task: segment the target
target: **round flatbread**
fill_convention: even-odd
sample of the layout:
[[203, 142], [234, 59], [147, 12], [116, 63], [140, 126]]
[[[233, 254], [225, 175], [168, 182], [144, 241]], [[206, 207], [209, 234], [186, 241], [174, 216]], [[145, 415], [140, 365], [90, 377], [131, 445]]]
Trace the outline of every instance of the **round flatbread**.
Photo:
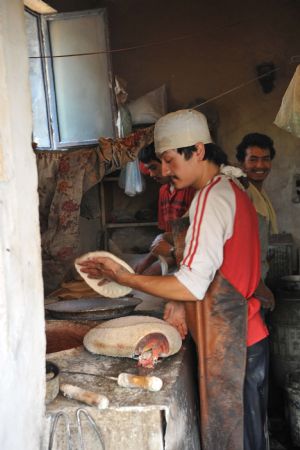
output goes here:
[[182, 341], [180, 335], [176, 329], [165, 321], [160, 319], [148, 316], [127, 316], [106, 321], [88, 331], [84, 338], [83, 343], [86, 349], [92, 353], [110, 356], [125, 357], [134, 357], [137, 348], [140, 341], [146, 337], [156, 335], [164, 336], [168, 342], [168, 351], [159, 356], [166, 357], [174, 354], [178, 352], [182, 345]]
[[117, 257], [111, 253], [104, 251], [96, 251], [94, 252], [90, 252], [81, 256], [75, 260], [75, 267], [77, 271], [88, 285], [96, 292], [100, 294], [102, 297], [117, 298], [122, 297], [127, 295], [133, 290], [129, 287], [121, 285], [113, 281], [107, 283], [102, 285], [98, 285], [105, 279], [103, 277], [96, 279], [89, 278], [87, 273], [81, 272], [81, 267], [79, 263], [87, 260], [99, 257], [107, 257], [112, 259], [121, 265], [131, 273], [134, 273], [134, 270], [124, 261]]

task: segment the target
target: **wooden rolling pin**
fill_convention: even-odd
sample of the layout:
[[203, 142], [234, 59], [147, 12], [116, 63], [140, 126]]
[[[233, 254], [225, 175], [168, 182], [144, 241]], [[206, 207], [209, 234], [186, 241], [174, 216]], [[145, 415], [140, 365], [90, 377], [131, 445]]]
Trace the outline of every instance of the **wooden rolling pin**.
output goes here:
[[60, 384], [60, 390], [65, 397], [80, 401], [88, 405], [97, 407], [99, 409], [104, 409], [108, 407], [109, 403], [109, 399], [105, 396], [101, 394], [91, 391], [80, 388], [80, 387], [65, 383]]
[[154, 392], [160, 391], [163, 385], [163, 382], [160, 377], [144, 375], [137, 375], [126, 373], [120, 373], [117, 377], [105, 375], [98, 372], [96, 373], [81, 372], [65, 370], [66, 371], [62, 370], [61, 373], [86, 375], [93, 376], [100, 376], [104, 378], [113, 380], [117, 382], [119, 386], [123, 387], [134, 388], [138, 388], [148, 390]]
[[136, 388], [140, 388], [155, 392], [160, 390], [163, 384], [162, 380], [158, 377], [154, 376], [146, 376], [136, 375], [125, 373], [120, 373], [117, 378], [113, 377], [107, 377], [111, 379], [116, 379], [119, 386], [123, 387]]

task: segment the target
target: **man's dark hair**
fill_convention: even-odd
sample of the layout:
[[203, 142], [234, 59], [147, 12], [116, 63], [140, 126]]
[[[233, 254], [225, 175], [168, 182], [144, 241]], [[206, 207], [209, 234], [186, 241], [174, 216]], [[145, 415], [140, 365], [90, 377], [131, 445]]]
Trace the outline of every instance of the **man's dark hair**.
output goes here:
[[266, 135], [258, 133], [252, 133], [245, 135], [241, 142], [237, 147], [236, 157], [239, 162], [244, 162], [246, 156], [246, 152], [247, 148], [255, 146], [270, 151], [270, 155], [271, 161], [275, 156], [276, 151], [273, 146], [273, 140]]
[[155, 152], [154, 142], [148, 146], [144, 148], [139, 152], [138, 157], [139, 161], [140, 161], [145, 164], [149, 164], [150, 162], [154, 160], [159, 162], [160, 164], [161, 162], [161, 161], [157, 156]]
[[[228, 158], [225, 152], [217, 145], [213, 143], [206, 143], [208, 144], [204, 144], [205, 149], [205, 153], [204, 160], [210, 161], [214, 163], [219, 166], [223, 164], [227, 165], [228, 163]], [[190, 159], [192, 157], [192, 153], [196, 151], [196, 149], [195, 145], [191, 145], [193, 146], [182, 147], [178, 148], [177, 151], [178, 153], [183, 155], [186, 160]]]

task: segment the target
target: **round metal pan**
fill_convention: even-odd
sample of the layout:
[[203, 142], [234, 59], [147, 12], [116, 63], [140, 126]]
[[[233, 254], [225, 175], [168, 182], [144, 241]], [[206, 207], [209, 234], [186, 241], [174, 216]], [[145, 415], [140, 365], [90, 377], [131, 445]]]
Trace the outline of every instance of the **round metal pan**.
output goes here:
[[101, 298], [97, 297], [98, 298], [84, 298], [62, 301], [58, 301], [45, 306], [45, 308], [51, 317], [58, 319], [81, 320], [81, 319], [90, 320], [105, 320], [119, 317], [129, 315], [142, 300], [134, 297], [125, 297], [114, 299]]

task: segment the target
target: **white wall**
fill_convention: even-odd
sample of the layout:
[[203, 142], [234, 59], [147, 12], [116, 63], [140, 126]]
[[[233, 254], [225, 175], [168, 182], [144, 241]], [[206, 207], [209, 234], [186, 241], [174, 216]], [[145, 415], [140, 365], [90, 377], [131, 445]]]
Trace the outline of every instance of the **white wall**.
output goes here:
[[1, 0], [0, 5], [0, 168], [0, 374], [0, 450], [34, 450], [39, 448], [44, 409], [45, 345], [43, 309], [43, 288], [42, 284], [38, 214], [37, 179], [35, 160], [31, 147], [31, 113], [29, 89], [27, 52], [25, 42], [23, 3], [19, 0]]

